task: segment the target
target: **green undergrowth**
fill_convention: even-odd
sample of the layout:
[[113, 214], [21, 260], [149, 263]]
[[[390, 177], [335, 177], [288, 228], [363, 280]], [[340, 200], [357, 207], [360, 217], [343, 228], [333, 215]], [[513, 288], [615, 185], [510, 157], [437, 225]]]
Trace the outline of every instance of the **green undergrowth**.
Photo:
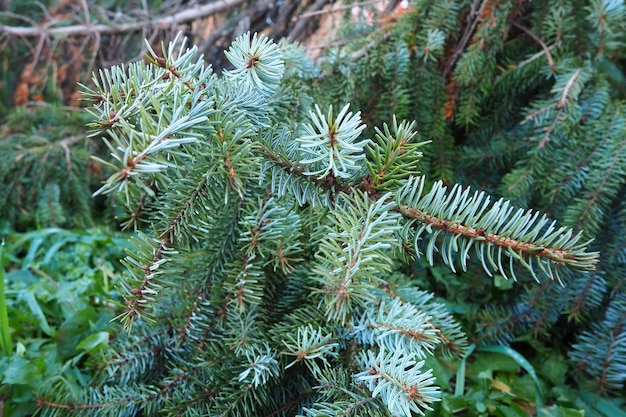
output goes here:
[[451, 417], [524, 417], [528, 416], [551, 417], [626, 417], [623, 399], [608, 400], [584, 390], [573, 387], [569, 379], [567, 358], [557, 351], [532, 343], [520, 343], [514, 348], [502, 346], [483, 346], [470, 350], [470, 354], [460, 364], [438, 360], [429, 360], [428, 366], [432, 367], [434, 374], [442, 385], [442, 401], [436, 406], [432, 416]]
[[99, 229], [77, 231], [49, 228], [25, 233], [8, 233], [2, 246], [0, 276], [4, 275], [4, 289], [0, 303], [0, 314], [3, 310], [8, 313], [1, 318], [3, 354], [0, 358], [0, 402], [3, 406], [3, 415], [12, 417], [32, 415], [36, 411], [38, 391], [44, 386], [63, 385], [71, 389], [82, 389], [89, 385], [92, 372], [99, 366], [99, 353], [106, 348], [120, 326], [110, 322], [119, 306], [120, 295], [115, 286], [121, 267], [119, 261], [127, 244], [127, 238]]

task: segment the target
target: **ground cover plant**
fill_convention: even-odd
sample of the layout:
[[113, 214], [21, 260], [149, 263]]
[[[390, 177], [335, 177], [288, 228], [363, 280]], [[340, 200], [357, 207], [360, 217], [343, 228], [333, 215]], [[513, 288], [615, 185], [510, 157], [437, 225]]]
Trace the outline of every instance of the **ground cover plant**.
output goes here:
[[127, 237], [96, 229], [84, 231], [72, 231], [56, 228], [48, 228], [24, 233], [7, 232], [0, 248], [0, 276], [3, 284], [0, 311], [2, 326], [0, 373], [2, 380], [0, 394], [3, 416], [32, 416], [37, 408], [37, 393], [43, 386], [62, 385], [70, 389], [83, 389], [89, 384], [91, 368], [85, 365], [97, 352], [104, 349], [120, 326], [109, 322], [120, 307], [121, 296], [114, 286], [123, 267], [119, 261], [127, 244]]

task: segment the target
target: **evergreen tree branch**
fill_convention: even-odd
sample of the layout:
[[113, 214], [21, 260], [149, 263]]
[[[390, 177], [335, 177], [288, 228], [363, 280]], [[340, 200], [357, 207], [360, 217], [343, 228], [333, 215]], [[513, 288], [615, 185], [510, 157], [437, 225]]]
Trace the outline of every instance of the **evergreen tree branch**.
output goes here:
[[456, 45], [454, 51], [447, 60], [442, 72], [442, 79], [447, 79], [450, 72], [454, 67], [456, 63], [463, 53], [467, 44], [474, 33], [481, 19], [484, 10], [489, 0], [476, 0], [473, 4], [470, 12], [467, 17], [467, 22], [462, 35]]
[[409, 206], [404, 205], [398, 207], [398, 211], [409, 219], [417, 220], [426, 225], [454, 236], [460, 236], [483, 242], [529, 255], [543, 257], [561, 265], [568, 265], [568, 261], [574, 261], [577, 259], [575, 254], [571, 250], [554, 249], [531, 243], [499, 235], [495, 233], [486, 233], [484, 229], [471, 227], [461, 224], [455, 224], [446, 219], [441, 219]]
[[[421, 191], [417, 191], [419, 181], [413, 183], [409, 180], [409, 185], [405, 192], [407, 195], [413, 192], [411, 204], [398, 203], [396, 210], [409, 220], [417, 221], [423, 225], [422, 230], [437, 230], [448, 236], [465, 238], [477, 243], [477, 247], [484, 245], [504, 249], [512, 258], [517, 258], [534, 274], [533, 265], [526, 260], [543, 259], [555, 264], [582, 270], [593, 269], [593, 264], [597, 261], [598, 253], [584, 253], [584, 244], [576, 246], [571, 242], [578, 242], [580, 235], [572, 237], [571, 231], [567, 232], [567, 228], [560, 228], [554, 234], [554, 226], [550, 227], [549, 232], [541, 233], [541, 229], [548, 223], [547, 219], [537, 221], [538, 214], [532, 211], [524, 212], [520, 209], [514, 218], [507, 220], [509, 227], [516, 227], [515, 235], [526, 236], [527, 241], [500, 233], [495, 233], [480, 227], [475, 227], [451, 217], [439, 217], [419, 208], [421, 204], [415, 194], [421, 197]], [[482, 195], [475, 194], [473, 198], [460, 196], [464, 193], [456, 186], [450, 194], [450, 203], [456, 198], [453, 207], [458, 207], [458, 201], [461, 197], [465, 203], [460, 205], [464, 211], [469, 206], [474, 207], [474, 214], [482, 202], [487, 202]], [[507, 202], [499, 201], [485, 217], [492, 217], [486, 224], [504, 226], [505, 218], [500, 216], [510, 216], [512, 209]], [[301, 169], [281, 159], [281, 168], [288, 169], [291, 174], [305, 176]], [[505, 273], [500, 260], [502, 252], [498, 252], [497, 264], [492, 260], [488, 250], [489, 262], [494, 269]], [[445, 188], [439, 183], [423, 201], [430, 202], [436, 194]], [[550, 268], [545, 269], [544, 264], [540, 262], [541, 269], [553, 276]], [[491, 269], [486, 263], [483, 256], [480, 257], [487, 272]], [[532, 241], [544, 234], [540, 243]], [[484, 212], [486, 206], [482, 205], [480, 213]], [[379, 196], [369, 196], [375, 201]], [[463, 255], [460, 262], [465, 263]], [[447, 207], [446, 203], [438, 207]], [[481, 220], [475, 219], [478, 225]], [[550, 243], [557, 247], [549, 247]], [[513, 269], [508, 269], [514, 274]], [[452, 209], [449, 213], [455, 213]]]
[[321, 178], [313, 175], [314, 173], [306, 167], [281, 155], [277, 152], [264, 145], [262, 152], [267, 158], [275, 163], [277, 167], [285, 171], [286, 173], [295, 175], [301, 179], [311, 183], [328, 192], [342, 192], [348, 194], [353, 190], [343, 181], [332, 176]]
[[429, 318], [425, 320], [425, 324], [432, 330], [436, 331], [437, 335], [441, 342], [441, 350], [445, 358], [450, 356], [459, 358], [463, 357], [467, 349], [467, 340], [458, 323], [455, 323], [453, 316], [449, 314], [443, 305], [431, 301], [433, 295], [418, 291], [413, 291], [409, 288], [397, 288], [395, 292], [390, 285], [384, 285], [380, 288], [394, 300], [398, 300], [402, 304], [410, 303], [425, 311], [436, 312], [439, 314], [434, 314]]

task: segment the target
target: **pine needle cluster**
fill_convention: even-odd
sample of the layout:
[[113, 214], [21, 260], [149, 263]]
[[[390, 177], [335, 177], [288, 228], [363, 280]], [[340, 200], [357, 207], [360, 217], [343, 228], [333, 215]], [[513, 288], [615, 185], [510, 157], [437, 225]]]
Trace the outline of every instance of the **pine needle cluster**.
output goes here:
[[107, 173], [99, 164], [91, 160], [90, 156], [104, 151], [98, 139], [88, 139], [85, 124], [90, 120], [82, 109], [43, 104], [35, 106], [14, 109], [7, 117], [0, 131], [0, 196], [0, 227], [20, 231], [48, 227], [90, 227], [96, 223], [105, 224], [111, 216], [105, 211], [103, 199], [94, 200], [90, 194]]
[[[430, 146], [420, 139], [413, 124], [391, 116], [369, 138], [362, 114], [352, 106], [317, 102], [314, 85], [321, 72], [296, 45], [247, 34], [236, 39], [226, 54], [234, 67], [217, 77], [196, 50], [179, 37], [158, 53], [151, 50], [149, 60], [100, 71], [84, 95], [92, 102], [93, 128], [105, 135], [112, 159], [98, 161], [113, 171], [96, 194], [117, 194], [125, 228], [137, 231], [125, 261], [127, 269], [123, 282], [127, 308], [118, 317], [129, 332], [118, 335], [113, 348], [94, 361], [98, 376], [84, 388], [79, 381], [62, 381], [41, 389], [41, 416], [76, 415], [173, 415], [308, 416], [331, 415], [386, 416], [424, 414], [440, 399], [441, 391], [425, 359], [434, 357], [461, 358], [467, 350], [467, 338], [446, 307], [430, 293], [418, 289], [403, 270], [419, 256], [458, 270], [467, 269], [469, 259], [476, 259], [488, 274], [505, 274], [513, 279], [524, 269], [543, 282], [560, 279], [559, 271], [593, 271], [599, 254], [589, 250], [584, 234], [556, 224], [533, 210], [516, 209], [506, 200], [492, 201], [486, 194], [438, 182], [430, 185], [420, 173], [422, 150]], [[429, 39], [436, 44], [441, 36], [434, 34]]]
[[[317, 97], [331, 105], [348, 98], [355, 107], [367, 109], [368, 133], [395, 114], [399, 118], [417, 120], [421, 135], [433, 143], [422, 148], [421, 171], [433, 183], [438, 180], [449, 186], [461, 183], [487, 190], [490, 195], [501, 197], [518, 207], [538, 209], [593, 241], [590, 248], [603, 254], [595, 271], [569, 271], [561, 276], [563, 287], [546, 282], [536, 286], [536, 274], [528, 274], [517, 265], [510, 265], [521, 284], [486, 301], [482, 296], [497, 288], [492, 279], [482, 279], [488, 289], [474, 300], [482, 312], [471, 320], [479, 334], [477, 342], [507, 344], [526, 338], [542, 340], [568, 353], [575, 378], [599, 393], [623, 393], [626, 376], [623, 341], [626, 336], [626, 309], [622, 302], [626, 270], [626, 125], [624, 101], [626, 90], [625, 39], [626, 11], [623, 1], [605, 0], [583, 1], [419, 1], [403, 15], [377, 16], [379, 24], [357, 26], [350, 35], [356, 41], [331, 53], [315, 86]], [[503, 264], [494, 275], [499, 279], [512, 275]], [[472, 276], [485, 277], [477, 266], [469, 266]], [[439, 295], [450, 300], [457, 296], [446, 289]], [[386, 26], [391, 17], [398, 23]]]

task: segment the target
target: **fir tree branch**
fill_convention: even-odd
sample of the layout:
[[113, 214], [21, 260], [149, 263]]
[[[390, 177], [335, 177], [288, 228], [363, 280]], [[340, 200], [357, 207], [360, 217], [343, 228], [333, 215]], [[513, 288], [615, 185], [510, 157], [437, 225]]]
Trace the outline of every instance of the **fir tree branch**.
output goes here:
[[591, 211], [592, 207], [597, 204], [603, 193], [606, 192], [605, 187], [610, 179], [614, 170], [619, 169], [623, 166], [623, 161], [626, 160], [626, 157], [623, 155], [626, 149], [626, 141], [622, 141], [621, 145], [613, 155], [608, 167], [606, 167], [600, 183], [594, 192], [586, 196], [587, 203], [578, 215], [578, 219], [583, 222], [590, 216], [592, 216]]
[[344, 181], [340, 179], [336, 179], [334, 176], [330, 175], [325, 178], [320, 178], [316, 176], [312, 175], [312, 171], [301, 165], [284, 157], [277, 152], [264, 146], [261, 151], [265, 156], [283, 170], [290, 174], [296, 175], [300, 179], [314, 184], [323, 190], [337, 193], [342, 192], [348, 194], [352, 193], [352, 188]]
[[147, 184], [148, 188], [154, 192], [152, 193], [146, 191], [142, 191], [141, 197], [137, 201], [127, 220], [121, 224], [122, 230], [127, 230], [132, 228], [132, 230], [138, 230], [138, 226], [142, 216], [147, 207], [146, 206], [149, 202], [151, 197], [153, 197], [156, 191], [154, 187], [154, 183], [150, 183], [152, 184]]
[[[192, 306], [187, 313], [187, 319], [184, 325], [176, 330], [180, 336], [177, 342], [179, 346], [185, 342], [186, 338], [190, 336], [195, 327], [201, 324], [202, 328], [202, 335], [194, 337], [198, 349], [202, 350], [211, 332], [214, 330], [212, 326], [212, 319], [216, 319], [223, 322], [227, 313], [227, 301], [223, 299], [219, 300], [222, 306], [221, 308], [212, 307], [219, 305], [211, 301], [209, 294], [217, 292], [214, 280], [215, 275], [220, 274], [224, 268], [229, 256], [235, 252], [235, 241], [238, 236], [237, 232], [241, 218], [242, 206], [245, 201], [240, 199], [234, 207], [234, 213], [227, 217], [229, 220], [222, 238], [217, 245], [212, 248], [216, 248], [210, 263], [205, 270], [202, 279], [198, 282], [194, 291], [198, 293], [193, 300]], [[203, 312], [203, 308], [211, 309], [209, 313]], [[218, 314], [213, 314], [215, 309]], [[197, 321], [201, 323], [194, 323]], [[204, 306], [200, 305], [208, 304]]]
[[447, 234], [466, 237], [473, 240], [482, 241], [501, 247], [506, 248], [532, 256], [539, 256], [550, 260], [561, 265], [567, 265], [567, 260], [577, 260], [576, 255], [567, 250], [557, 250], [527, 242], [525, 242], [491, 233], [487, 233], [482, 229], [477, 229], [461, 224], [452, 223], [448, 220], [435, 217], [413, 207], [407, 206], [399, 206], [396, 210], [406, 217], [410, 219], [416, 220], [435, 229], [441, 230]]
[[125, 301], [127, 309], [125, 313], [121, 316], [122, 322], [129, 327], [147, 306], [151, 295], [155, 292], [150, 288], [153, 277], [153, 272], [152, 267], [158, 265], [163, 258], [163, 253], [169, 250], [168, 247], [170, 243], [169, 237], [163, 237], [158, 240], [159, 243], [149, 264], [145, 264], [140, 267], [144, 274], [143, 279], [138, 287], [130, 289], [130, 298]]
[[[601, 289], [605, 288], [606, 283], [602, 276], [602, 274], [600, 270], [596, 270], [591, 273], [587, 274], [583, 288], [575, 292], [575, 299], [570, 301], [571, 307], [567, 308], [568, 319], [573, 319], [577, 322], [582, 319], [583, 310], [588, 307], [589, 299], [598, 294], [597, 284], [599, 283]], [[597, 265], [599, 269], [601, 268], [601, 265]], [[600, 290], [600, 294], [604, 293]]]
[[47, 407], [55, 409], [61, 409], [69, 411], [78, 410], [84, 410], [101, 409], [128, 404], [137, 398], [133, 397], [127, 397], [111, 402], [104, 403], [86, 404], [77, 404], [68, 402], [66, 403], [61, 403], [49, 401], [44, 398], [37, 398], [37, 407]]
[[561, 190], [567, 191], [570, 180], [578, 174], [582, 173], [589, 165], [593, 158], [604, 158], [601, 154], [605, 144], [611, 140], [611, 132], [614, 132], [622, 121], [620, 107], [617, 105], [610, 118], [610, 122], [605, 124], [606, 127], [601, 138], [593, 143], [593, 147], [582, 160], [580, 153], [581, 151], [579, 147], [572, 147], [565, 161], [571, 162], [575, 167], [575, 171], [569, 173], [558, 181], [556, 188], [552, 190], [554, 198], [550, 206], [546, 209], [546, 213], [552, 213], [559, 204], [559, 200], [561, 196]]
[[134, 355], [131, 357], [124, 356], [126, 352], [130, 352], [137, 348], [145, 348], [146, 344], [150, 343], [154, 343], [156, 339], [166, 335], [171, 331], [171, 326], [167, 325], [162, 328], [139, 339], [129, 345], [125, 346], [123, 352], [118, 351], [114, 352], [111, 358], [104, 362], [102, 364], [98, 369], [105, 369], [111, 367], [122, 366], [132, 361], [140, 359], [143, 357], [155, 355], [159, 353], [159, 349], [149, 349], [138, 355]]
[[[583, 270], [593, 269], [593, 265], [598, 257], [598, 253], [584, 253], [579, 250], [574, 251], [570, 249], [558, 249], [523, 241], [510, 237], [488, 232], [482, 229], [473, 227], [444, 218], [437, 217], [423, 211], [419, 208], [399, 203], [394, 209], [408, 219], [418, 221], [430, 229], [435, 229], [441, 231], [450, 236], [457, 236], [512, 251], [521, 255], [520, 261], [524, 263], [523, 257], [528, 258], [542, 258], [558, 265], [579, 268]], [[264, 153], [276, 162], [278, 166], [292, 174], [305, 179], [310, 176], [305, 173], [303, 168], [292, 162], [278, 155], [270, 155], [273, 153], [265, 149]], [[370, 187], [366, 180], [360, 187], [362, 191]], [[381, 197], [368, 195], [374, 202]], [[528, 268], [532, 271], [532, 267], [528, 264]], [[318, 181], [318, 185], [324, 184]]]
[[[453, 336], [458, 336], [462, 334], [459, 328], [452, 328], [454, 329], [444, 328], [433, 324], [432, 320], [426, 320], [425, 322], [431, 329], [436, 331], [438, 337], [447, 350], [452, 353], [453, 356], [462, 357], [467, 347], [466, 339], [463, 337], [462, 341], [453, 340]], [[381, 285], [382, 290], [389, 295], [392, 299], [397, 300], [402, 304], [406, 304], [408, 302], [399, 295], [394, 292], [389, 284]], [[451, 337], [447, 335], [448, 331], [451, 331]]]

